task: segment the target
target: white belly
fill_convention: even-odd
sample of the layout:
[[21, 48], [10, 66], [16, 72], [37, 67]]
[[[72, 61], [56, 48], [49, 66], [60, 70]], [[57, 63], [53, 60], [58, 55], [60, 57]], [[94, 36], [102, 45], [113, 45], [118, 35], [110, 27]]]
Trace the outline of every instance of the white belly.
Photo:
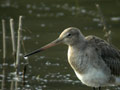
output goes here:
[[75, 71], [76, 74], [79, 79], [80, 79], [82, 83], [88, 86], [94, 87], [105, 86], [108, 84], [109, 76], [106, 76], [102, 71], [98, 70], [97, 70], [94, 68], [89, 68], [89, 70], [84, 74], [77, 74], [79, 73]]
[[115, 77], [115, 85], [120, 85], [120, 75], [119, 77]]

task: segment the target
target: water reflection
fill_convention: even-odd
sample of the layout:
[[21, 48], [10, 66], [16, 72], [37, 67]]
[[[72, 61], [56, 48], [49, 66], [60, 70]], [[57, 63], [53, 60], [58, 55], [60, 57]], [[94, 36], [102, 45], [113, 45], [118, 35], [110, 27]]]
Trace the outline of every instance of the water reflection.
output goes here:
[[120, 17], [111, 17], [111, 20], [114, 21], [120, 21]]

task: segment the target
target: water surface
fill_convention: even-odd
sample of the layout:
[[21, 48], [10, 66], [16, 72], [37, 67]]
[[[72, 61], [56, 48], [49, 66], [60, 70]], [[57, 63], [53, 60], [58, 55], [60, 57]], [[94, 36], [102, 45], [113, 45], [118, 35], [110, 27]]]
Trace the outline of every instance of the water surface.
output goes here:
[[[119, 41], [120, 35], [119, 36], [120, 30], [120, 9], [119, 11], [120, 5], [120, 1], [118, 0], [100, 0], [102, 1], [94, 0], [34, 0], [24, 1], [26, 0], [21, 0], [17, 1], [13, 0], [1, 0], [0, 3], [0, 19], [5, 19], [6, 21], [6, 32], [7, 38], [6, 36], [7, 44], [7, 49], [6, 70], [6, 90], [10, 89], [10, 85], [12, 77], [13, 77], [11, 73], [14, 72], [13, 61], [14, 63], [12, 56], [11, 57], [12, 50], [10, 33], [9, 24], [9, 18], [13, 18], [15, 22], [15, 30], [16, 40], [17, 38], [17, 32], [18, 18], [21, 14], [22, 15], [24, 16], [23, 25], [24, 30], [23, 31], [23, 38], [26, 52], [29, 52], [41, 47], [42, 46], [48, 43], [57, 38], [62, 31], [66, 28], [73, 26], [74, 27], [80, 28], [80, 29], [84, 34], [85, 35], [90, 35], [90, 34], [98, 36], [102, 38], [104, 38], [103, 25], [102, 27], [100, 16], [95, 4], [99, 4], [104, 17], [105, 18], [108, 29], [112, 31], [112, 43], [119, 48], [120, 40]], [[54, 47], [43, 52], [29, 57], [29, 63], [27, 67], [26, 80], [26, 84], [24, 88], [24, 89], [29, 90], [88, 90], [92, 89], [84, 85], [79, 81], [68, 63], [67, 58], [67, 46], [63, 45], [59, 45], [59, 46]], [[0, 49], [0, 83], [2, 79], [2, 29], [1, 27], [0, 29], [0, 44], [1, 42]], [[21, 55], [21, 75], [24, 64], [27, 61], [22, 58], [24, 54], [25, 54], [23, 49], [22, 48]], [[104, 88], [104, 90], [110, 90], [108, 89], [114, 90], [120, 88], [118, 87], [110, 88], [106, 87], [108, 88]], [[19, 86], [20, 90], [24, 87], [22, 85], [20, 82]], [[0, 22], [0, 27], [2, 26]]]

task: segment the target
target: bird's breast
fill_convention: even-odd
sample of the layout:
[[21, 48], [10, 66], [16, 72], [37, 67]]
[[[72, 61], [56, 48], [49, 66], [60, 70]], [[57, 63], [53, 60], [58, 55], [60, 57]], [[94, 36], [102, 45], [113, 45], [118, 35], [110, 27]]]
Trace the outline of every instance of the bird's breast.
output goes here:
[[82, 52], [71, 48], [69, 48], [68, 51], [68, 61], [70, 65], [73, 69], [75, 71], [80, 72], [78, 73], [83, 73], [87, 68], [87, 64], [88, 62], [87, 61], [88, 57], [84, 55], [86, 54]]
[[68, 51], [68, 61], [71, 66], [79, 79], [80, 79], [82, 83], [88, 86], [97, 87], [107, 85], [109, 80], [109, 73], [107, 73], [103, 72], [103, 71], [102, 67], [99, 67], [99, 64], [102, 62], [98, 63], [97, 60], [98, 62], [98, 58], [97, 56], [93, 50], [88, 48], [88, 49], [82, 51], [80, 50], [78, 51], [72, 48], [69, 48]]

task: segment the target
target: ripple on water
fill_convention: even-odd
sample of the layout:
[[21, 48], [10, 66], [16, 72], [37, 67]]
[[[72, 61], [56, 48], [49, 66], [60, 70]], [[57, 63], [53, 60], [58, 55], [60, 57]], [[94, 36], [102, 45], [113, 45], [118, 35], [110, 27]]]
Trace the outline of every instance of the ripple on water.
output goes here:
[[66, 11], [72, 12], [71, 13], [71, 15], [76, 15], [76, 13], [79, 14], [86, 14], [84, 13], [94, 15], [94, 11], [91, 11], [87, 12], [86, 9], [85, 9], [82, 7], [77, 7], [74, 5], [71, 6], [67, 3], [66, 3], [62, 5], [58, 4], [54, 5], [54, 4], [50, 6], [47, 6], [45, 3], [41, 2], [41, 5], [38, 6], [34, 4], [35, 5], [29, 4], [27, 4], [26, 7], [28, 9], [28, 13], [31, 14], [33, 14], [31, 13], [35, 11], [36, 12], [36, 10], [39, 11], [45, 11], [45, 13], [36, 13], [36, 18], [37, 16], [38, 18], [41, 17], [52, 17], [56, 16], [57, 18], [60, 17], [65, 16], [65, 13], [63, 12], [59, 12], [59, 11], [56, 13], [53, 12], [53, 13], [50, 12], [51, 8], [60, 8]]
[[111, 17], [111, 19], [110, 17], [111, 21], [120, 21], [120, 17]]
[[100, 19], [98, 18], [93, 18], [93, 22], [100, 22]]

